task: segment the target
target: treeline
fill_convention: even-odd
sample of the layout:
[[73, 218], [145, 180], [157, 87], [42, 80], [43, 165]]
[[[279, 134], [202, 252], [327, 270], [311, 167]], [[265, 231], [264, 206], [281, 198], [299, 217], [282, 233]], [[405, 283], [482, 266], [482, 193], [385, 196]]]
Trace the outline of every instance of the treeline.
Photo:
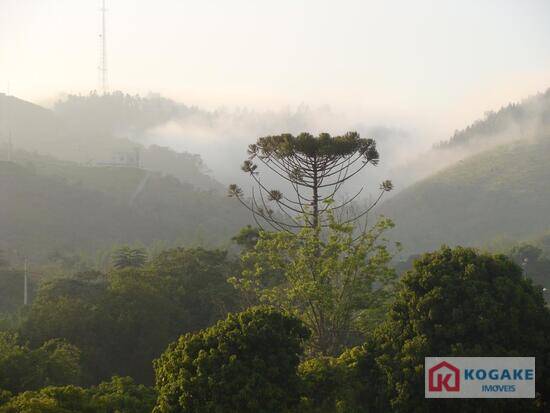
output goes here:
[[[492, 255], [465, 248], [445, 248], [419, 257], [393, 290], [388, 312], [377, 324], [366, 326], [347, 347], [332, 355], [318, 349], [313, 332], [299, 311], [288, 311], [281, 305], [249, 307], [247, 298], [227, 282], [231, 275], [241, 272], [255, 249], [245, 246], [252, 233], [245, 231], [238, 238], [248, 259], [236, 259], [219, 250], [179, 249], [165, 251], [144, 264], [129, 248], [118, 256], [117, 268], [107, 274], [88, 272], [42, 284], [32, 305], [20, 314], [18, 325], [0, 335], [0, 412], [151, 412], [210, 412], [214, 411], [265, 412], [424, 412], [442, 409], [451, 412], [539, 412], [548, 410], [550, 354], [550, 313], [543, 300], [541, 289], [524, 277], [522, 268], [503, 255]], [[496, 356], [528, 355], [536, 357], [537, 398], [533, 400], [424, 400], [424, 356]]]
[[537, 94], [518, 103], [512, 103], [502, 108], [496, 112], [492, 111], [487, 112], [484, 119], [478, 120], [471, 125], [462, 130], [457, 130], [449, 140], [440, 143], [437, 147], [442, 148], [455, 148], [471, 144], [483, 144], [483, 140], [500, 139], [503, 143], [513, 138], [514, 140], [546, 137], [550, 131], [550, 88], [546, 92]]
[[[0, 345], [0, 412], [65, 413], [103, 412], [205, 413], [215, 412], [282, 413], [459, 412], [547, 412], [550, 408], [550, 312], [543, 298], [543, 288], [525, 275], [543, 279], [547, 261], [538, 249], [522, 246], [512, 250], [512, 258], [460, 247], [446, 248], [419, 256], [400, 278], [391, 262], [397, 247], [386, 236], [395, 224], [383, 216], [376, 223], [362, 222], [372, 206], [361, 212], [346, 210], [346, 204], [335, 202], [335, 194], [348, 178], [351, 158], [357, 172], [380, 159], [374, 141], [351, 132], [341, 136], [281, 135], [262, 138], [250, 147], [242, 168], [266, 194], [247, 201], [238, 185], [229, 185], [229, 195], [251, 210], [260, 228], [245, 226], [233, 239], [237, 245], [233, 252], [200, 248], [175, 248], [148, 255], [144, 249], [126, 246], [113, 254], [112, 266], [104, 271], [82, 271], [42, 280], [30, 305], [4, 319]], [[535, 399], [454, 400], [424, 398], [424, 358], [428, 356], [531, 356], [536, 358], [536, 395]], [[278, 165], [281, 177], [292, 182], [298, 199], [293, 203], [279, 190], [265, 187], [258, 179], [258, 162], [267, 167]], [[393, 187], [391, 181], [382, 181], [378, 200]], [[7, 280], [21, 275], [3, 262]], [[283, 216], [273, 212], [276, 207], [300, 214]], [[261, 225], [270, 224], [275, 231], [262, 230]]]

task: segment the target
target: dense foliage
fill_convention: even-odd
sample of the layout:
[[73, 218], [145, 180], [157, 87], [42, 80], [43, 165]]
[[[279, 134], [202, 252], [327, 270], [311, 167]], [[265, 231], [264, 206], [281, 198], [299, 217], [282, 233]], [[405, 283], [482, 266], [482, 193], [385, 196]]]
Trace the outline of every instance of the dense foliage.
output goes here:
[[156, 395], [153, 389], [140, 385], [136, 385], [130, 377], [113, 377], [111, 380], [87, 389], [71, 385], [63, 387], [48, 386], [37, 391], [28, 391], [15, 396], [4, 404], [0, 404], [0, 413], [150, 413], [155, 403]]
[[256, 246], [242, 255], [242, 273], [230, 280], [243, 294], [243, 298], [250, 303], [258, 302], [273, 305], [299, 317], [312, 332], [312, 338], [308, 345], [310, 352], [327, 355], [339, 354], [344, 348], [362, 337], [362, 327], [371, 322], [377, 311], [383, 311], [395, 273], [389, 266], [391, 255], [383, 238], [384, 232], [393, 225], [390, 220], [382, 220], [371, 229], [359, 235], [355, 234], [351, 225], [340, 225], [331, 218], [331, 227], [320, 236], [316, 229], [306, 228], [295, 234], [285, 232], [273, 233], [261, 232]]
[[152, 382], [152, 360], [160, 355], [167, 345], [181, 334], [207, 327], [233, 309], [235, 305], [235, 295], [227, 280], [232, 264], [223, 251], [183, 248], [165, 251], [144, 268], [127, 268], [111, 271], [107, 275], [90, 272], [78, 274], [72, 278], [55, 279], [42, 285], [21, 327], [21, 335], [35, 347], [53, 338], [63, 338], [81, 349], [86, 382], [95, 383], [115, 375], [130, 375], [143, 384]]
[[[238, 263], [231, 260], [223, 250], [183, 249], [167, 250], [153, 257], [144, 267], [113, 270], [107, 274], [88, 272], [43, 283], [32, 306], [24, 312], [20, 337], [7, 331], [0, 334], [0, 413], [58, 413], [126, 413], [159, 412], [207, 412], [218, 411], [302, 413], [427, 412], [435, 410], [454, 412], [544, 412], [548, 409], [550, 354], [550, 312], [543, 301], [542, 290], [523, 275], [524, 269], [505, 256], [482, 253], [469, 248], [445, 248], [420, 256], [400, 281], [388, 314], [377, 328], [368, 328], [359, 345], [328, 356], [306, 354], [306, 348], [314, 346], [316, 332], [295, 316], [271, 307], [253, 307], [240, 313], [230, 313], [245, 304], [226, 280], [238, 270]], [[424, 398], [424, 357], [436, 355], [465, 356], [536, 356], [537, 399], [533, 400], [440, 400]], [[283, 280], [294, 264], [306, 272], [303, 251], [259, 280], [266, 285], [255, 291], [266, 298], [297, 297], [308, 291], [307, 281], [277, 289], [271, 283]], [[259, 234], [249, 227], [237, 237], [243, 247], [243, 256], [251, 259], [269, 243], [279, 239], [277, 234], [261, 234], [255, 248], [248, 241]], [[114, 375], [129, 375], [142, 384], [152, 382], [152, 361], [159, 357], [154, 363], [157, 393], [151, 388], [136, 384], [130, 378], [110, 377]], [[334, 256], [326, 272], [338, 272], [351, 267], [356, 257], [342, 267]], [[514, 250], [518, 257], [540, 258], [536, 249], [523, 247]], [[245, 273], [264, 260], [245, 261], [240, 266]], [[270, 266], [279, 259], [274, 249], [268, 249]], [[367, 295], [351, 299], [350, 303], [374, 298], [370, 289]], [[278, 251], [285, 257], [291, 257], [291, 248]], [[300, 306], [289, 307], [301, 318]], [[326, 294], [321, 301], [336, 302]], [[340, 238], [333, 247], [346, 245]], [[373, 267], [358, 266], [359, 272]], [[370, 285], [368, 277], [360, 283]]]
[[264, 308], [253, 308], [244, 312], [229, 315], [227, 319], [219, 322], [214, 326], [195, 334], [187, 334], [171, 345], [155, 364], [159, 397], [154, 413], [185, 412], [203, 413], [220, 412], [262, 413], [284, 412], [299, 402], [299, 392], [297, 368], [303, 349], [302, 345], [308, 334], [306, 329], [298, 319]]
[[53, 339], [46, 342], [41, 346], [35, 349], [31, 349], [25, 345], [20, 345], [15, 334], [0, 331], [0, 389], [14, 393], [30, 390], [35, 390], [45, 386], [77, 383], [81, 380], [80, 357], [80, 351], [74, 346], [57, 339]]
[[462, 248], [452, 249], [445, 247], [437, 252], [426, 254], [416, 261], [413, 269], [404, 276], [387, 321], [376, 333], [379, 345], [377, 361], [388, 374], [389, 393], [392, 408], [398, 411], [421, 412], [443, 409], [448, 412], [485, 411], [505, 412], [532, 411], [542, 411], [542, 407], [536, 408], [532, 400], [516, 401], [424, 400], [424, 357], [437, 355], [458, 356], [535, 356], [537, 360], [536, 378], [539, 397], [536, 404], [548, 407], [549, 386], [548, 373], [550, 366], [550, 312], [546, 307], [540, 290], [523, 277], [521, 268], [502, 255], [481, 254], [472, 249]]

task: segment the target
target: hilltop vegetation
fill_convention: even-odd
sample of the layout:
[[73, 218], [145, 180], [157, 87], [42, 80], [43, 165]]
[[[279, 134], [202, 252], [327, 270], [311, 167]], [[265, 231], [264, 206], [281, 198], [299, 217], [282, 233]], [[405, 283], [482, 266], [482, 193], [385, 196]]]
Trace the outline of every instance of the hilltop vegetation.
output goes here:
[[9, 252], [17, 249], [21, 256], [28, 256], [39, 261], [58, 251], [66, 253], [86, 252], [91, 254], [100, 249], [110, 248], [113, 244], [138, 243], [148, 245], [156, 241], [161, 241], [169, 245], [173, 243], [186, 244], [201, 243], [209, 245], [224, 243], [241, 227], [248, 223], [248, 215], [221, 194], [199, 190], [172, 177], [134, 168], [100, 167], [88, 167], [70, 163], [26, 163], [0, 162], [0, 200], [2, 207], [0, 211], [0, 247]]
[[520, 240], [535, 238], [547, 233], [550, 229], [548, 214], [550, 210], [550, 106], [550, 90], [515, 104], [510, 104], [496, 112], [488, 112], [484, 118], [457, 132], [447, 141], [442, 143], [409, 166], [411, 177], [420, 171], [425, 176], [427, 171], [441, 169], [421, 180], [406, 187], [379, 207], [378, 212], [395, 219], [396, 227], [393, 236], [404, 244], [404, 255], [435, 248], [444, 243], [451, 245], [474, 245], [479, 246], [504, 242], [508, 247]]
[[477, 120], [471, 125], [462, 130], [456, 131], [450, 139], [440, 144], [438, 148], [456, 148], [465, 146], [471, 144], [478, 144], [488, 140], [502, 141], [547, 136], [550, 134], [550, 88], [546, 92], [537, 94], [524, 100], [519, 103], [511, 103], [497, 111], [490, 111], [486, 113], [484, 119]]
[[205, 189], [223, 190], [223, 186], [209, 176], [207, 168], [198, 155], [182, 152], [177, 152], [169, 148], [156, 145], [146, 146], [136, 142], [147, 129], [163, 123], [184, 108], [169, 100], [153, 95], [145, 98], [115, 92], [111, 94], [101, 95], [93, 93], [86, 96], [69, 96], [57, 102], [53, 111], [11, 96], [0, 94], [0, 157], [7, 160], [10, 140], [13, 148], [48, 156], [59, 160], [76, 162], [87, 165], [105, 164], [114, 163], [117, 156], [139, 157], [139, 165], [147, 169], [173, 175], [183, 182]]
[[415, 253], [436, 247], [443, 243], [451, 245], [484, 245], [498, 238], [522, 239], [546, 232], [550, 227], [548, 216], [550, 204], [550, 139], [541, 139], [534, 142], [520, 141], [493, 149], [466, 159], [402, 191], [381, 206], [379, 212], [392, 218], [397, 226], [392, 236], [403, 243], [406, 252]]

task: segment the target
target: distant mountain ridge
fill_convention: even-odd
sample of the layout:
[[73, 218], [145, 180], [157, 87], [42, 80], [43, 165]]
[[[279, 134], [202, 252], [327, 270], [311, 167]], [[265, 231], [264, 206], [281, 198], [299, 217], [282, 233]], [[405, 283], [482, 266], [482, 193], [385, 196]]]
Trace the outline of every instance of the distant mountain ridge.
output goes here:
[[128, 138], [149, 128], [166, 122], [176, 111], [176, 104], [166, 99], [156, 96], [145, 98], [127, 95], [118, 92], [108, 95], [70, 96], [56, 104], [53, 111], [11, 96], [0, 94], [0, 149], [6, 154], [10, 147], [51, 156], [57, 159], [77, 162], [84, 165], [103, 164], [113, 163], [116, 158], [126, 154], [134, 157], [137, 151], [140, 165], [148, 169], [173, 175], [185, 183], [191, 184], [199, 188], [222, 191], [226, 188], [209, 175], [206, 167], [199, 156], [185, 152], [177, 152], [167, 147], [153, 145], [146, 147]]
[[393, 196], [401, 190], [446, 168], [457, 162], [465, 160], [472, 156], [502, 145], [520, 140], [531, 141], [550, 136], [550, 88], [546, 92], [537, 94], [523, 100], [519, 103], [510, 103], [499, 110], [486, 112], [484, 118], [476, 121], [463, 129], [455, 132], [449, 139], [441, 141], [428, 150], [413, 159], [390, 170], [390, 176], [394, 181], [396, 191], [390, 196]]
[[396, 226], [391, 238], [403, 243], [405, 255], [435, 249], [442, 244], [483, 246], [502, 240], [519, 240], [537, 236], [550, 231], [550, 135], [507, 143], [466, 158], [408, 187], [381, 205], [376, 212], [394, 219]]
[[456, 131], [449, 140], [441, 142], [437, 147], [442, 149], [460, 147], [469, 144], [475, 144], [482, 140], [491, 139], [512, 140], [529, 138], [533, 138], [550, 135], [550, 88], [546, 91], [527, 98], [518, 103], [511, 103], [497, 111], [490, 111], [486, 113], [484, 118], [476, 121], [471, 125], [460, 131]]

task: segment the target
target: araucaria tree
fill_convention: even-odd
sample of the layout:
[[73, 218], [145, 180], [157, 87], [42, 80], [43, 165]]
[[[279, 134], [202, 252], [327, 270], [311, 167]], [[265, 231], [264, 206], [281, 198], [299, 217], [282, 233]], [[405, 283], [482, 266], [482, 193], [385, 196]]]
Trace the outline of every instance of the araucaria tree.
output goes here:
[[[229, 196], [235, 197], [252, 212], [259, 227], [267, 222], [272, 229], [291, 231], [306, 227], [314, 228], [330, 226], [329, 219], [324, 219], [324, 212], [331, 212], [340, 215], [361, 193], [362, 189], [345, 201], [334, 203], [337, 193], [344, 183], [358, 174], [368, 165], [377, 165], [379, 156], [374, 139], [362, 139], [357, 132], [349, 132], [344, 135], [333, 137], [326, 133], [321, 133], [318, 137], [305, 133], [295, 136], [287, 134], [259, 138], [255, 144], [249, 145], [248, 152], [249, 156], [242, 166], [242, 170], [252, 177], [258, 188], [252, 190], [249, 201], [245, 198], [242, 189], [233, 184], [229, 188]], [[268, 188], [260, 177], [256, 160], [283, 180], [289, 188], [290, 195], [283, 193], [280, 189]], [[376, 199], [368, 207], [352, 216], [347, 216], [342, 223], [353, 222], [367, 214], [381, 198], [383, 193], [392, 189], [392, 182], [384, 181], [380, 186], [380, 191]]]
[[[361, 337], [365, 327], [372, 323], [386, 303], [389, 289], [396, 274], [388, 266], [391, 256], [383, 233], [394, 224], [384, 217], [371, 228], [356, 226], [356, 221], [368, 213], [385, 192], [393, 189], [390, 181], [382, 182], [377, 199], [363, 210], [353, 213], [352, 203], [362, 191], [345, 201], [335, 202], [336, 195], [342, 185], [370, 164], [377, 165], [379, 158], [374, 139], [361, 139], [357, 133], [351, 132], [341, 136], [322, 134], [317, 137], [304, 133], [296, 137], [288, 134], [261, 138], [249, 147], [249, 157], [241, 168], [250, 175], [258, 187], [249, 200], [244, 197], [242, 190], [235, 185], [230, 186], [229, 193], [251, 210], [259, 226], [261, 221], [269, 224], [274, 231], [260, 231], [254, 245], [242, 254], [242, 271], [230, 280], [250, 304], [266, 303], [298, 316], [312, 333], [307, 350], [312, 354], [335, 355]], [[282, 179], [293, 193], [293, 197], [284, 195], [280, 190], [268, 189], [260, 179], [256, 159]]]

